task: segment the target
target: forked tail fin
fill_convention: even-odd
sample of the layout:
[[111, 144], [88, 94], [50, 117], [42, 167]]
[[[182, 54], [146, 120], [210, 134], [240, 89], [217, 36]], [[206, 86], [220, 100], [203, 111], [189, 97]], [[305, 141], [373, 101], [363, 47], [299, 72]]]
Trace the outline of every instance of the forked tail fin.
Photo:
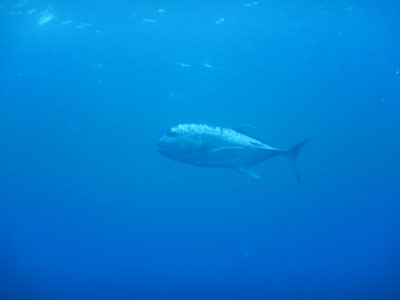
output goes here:
[[295, 176], [296, 176], [296, 178], [299, 182], [301, 181], [297, 165], [298, 156], [300, 151], [306, 143], [307, 144], [310, 140], [311, 139], [306, 139], [299, 143], [294, 146], [288, 150], [287, 149], [286, 154], [289, 158], [291, 162], [291, 166]]

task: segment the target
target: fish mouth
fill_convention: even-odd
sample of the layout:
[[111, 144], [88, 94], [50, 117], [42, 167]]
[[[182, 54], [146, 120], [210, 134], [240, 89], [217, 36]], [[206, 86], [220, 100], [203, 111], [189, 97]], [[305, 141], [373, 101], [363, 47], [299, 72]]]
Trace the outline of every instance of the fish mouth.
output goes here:
[[162, 145], [161, 141], [160, 141], [156, 143], [155, 146], [157, 151], [160, 152], [162, 147]]
[[167, 139], [163, 138], [161, 138], [155, 145], [157, 152], [165, 156], [169, 156], [173, 154], [174, 152], [178, 150], [176, 146]]
[[155, 144], [156, 150], [160, 153], [166, 152], [165, 151], [166, 143], [161, 139]]

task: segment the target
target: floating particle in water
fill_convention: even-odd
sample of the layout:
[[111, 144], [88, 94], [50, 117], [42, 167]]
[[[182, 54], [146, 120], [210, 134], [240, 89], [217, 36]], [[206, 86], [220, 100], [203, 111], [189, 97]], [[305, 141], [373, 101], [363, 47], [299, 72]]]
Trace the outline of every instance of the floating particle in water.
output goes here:
[[181, 62], [180, 61], [179, 66], [180, 66], [184, 68], [190, 68], [191, 66], [191, 65]]
[[220, 18], [214, 23], [217, 25], [219, 25], [225, 22], [225, 19], [224, 18]]
[[19, 3], [12, 8], [13, 9], [21, 8], [22, 6], [26, 5], [26, 2], [23, 2]]
[[91, 26], [91, 25], [90, 23], [86, 23], [83, 22], [79, 23], [76, 27], [76, 29], [80, 30]]
[[31, 9], [27, 11], [26, 12], [26, 13], [31, 15], [32, 14], [36, 13], [37, 11], [37, 9]]
[[202, 63], [199, 65], [205, 67], [203, 68], [214, 69], [219, 70], [220, 68], [215, 66], [208, 63]]
[[73, 22], [73, 20], [67, 20], [65, 21], [61, 22], [60, 21], [59, 26], [61, 26], [67, 25]]
[[212, 68], [210, 69], [214, 68], [214, 66], [210, 64], [206, 63], [201, 63], [201, 65], [207, 68]]
[[252, 7], [259, 4], [259, 2], [257, 1], [253, 1], [255, 2], [248, 3], [244, 3], [244, 6], [247, 7]]
[[144, 18], [143, 21], [147, 23], [153, 23], [157, 21], [153, 19], [152, 19]]
[[166, 12], [165, 11], [164, 9], [163, 9], [158, 9], [157, 12], [161, 14]]
[[175, 92], [170, 92], [169, 94], [170, 98], [176, 99], [179, 100], [183, 100], [185, 98], [183, 94]]
[[45, 11], [40, 14], [40, 16], [39, 20], [37, 24], [37, 25], [41, 26], [46, 24], [52, 21], [55, 17], [54, 15], [46, 11]]
[[395, 73], [397, 75], [399, 75], [400, 74], [400, 70], [396, 70]]

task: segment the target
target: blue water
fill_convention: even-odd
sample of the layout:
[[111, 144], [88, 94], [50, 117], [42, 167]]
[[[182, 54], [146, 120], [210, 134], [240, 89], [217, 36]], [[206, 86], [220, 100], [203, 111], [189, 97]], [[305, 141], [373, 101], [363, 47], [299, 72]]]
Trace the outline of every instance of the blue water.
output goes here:
[[[0, 9], [0, 299], [400, 299], [400, 193], [399, 189], [400, 147], [400, 3], [384, 1], [200, 1], [1, 1]], [[263, 179], [257, 180], [232, 170], [200, 168], [172, 161], [156, 153], [155, 144], [168, 128], [181, 123], [200, 123], [230, 127], [245, 124], [255, 126], [253, 135], [275, 147], [286, 149], [306, 138], [312, 139], [298, 158], [302, 183], [296, 181], [285, 158], [275, 158], [258, 165], [255, 170]]]

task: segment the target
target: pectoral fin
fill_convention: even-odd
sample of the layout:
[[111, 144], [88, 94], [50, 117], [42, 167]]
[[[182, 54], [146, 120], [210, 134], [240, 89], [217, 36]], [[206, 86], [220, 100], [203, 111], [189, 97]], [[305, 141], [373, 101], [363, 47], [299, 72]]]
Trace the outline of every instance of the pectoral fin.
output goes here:
[[242, 168], [238, 168], [237, 170], [243, 173], [256, 179], [261, 179], [261, 177], [255, 173], [252, 169]]
[[221, 147], [210, 149], [209, 152], [211, 154], [218, 153], [224, 151], [235, 150], [244, 149], [244, 147], [236, 146], [224, 146], [226, 147]]

